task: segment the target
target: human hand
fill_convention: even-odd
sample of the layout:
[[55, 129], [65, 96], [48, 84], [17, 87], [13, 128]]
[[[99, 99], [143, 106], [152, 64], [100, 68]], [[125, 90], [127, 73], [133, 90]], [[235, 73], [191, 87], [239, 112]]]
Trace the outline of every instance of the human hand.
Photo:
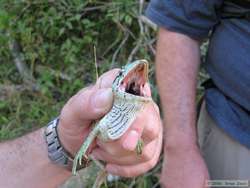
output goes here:
[[[105, 143], [98, 140], [98, 147], [96, 147], [93, 153], [95, 157], [108, 163], [106, 167], [108, 172], [118, 175], [127, 177], [136, 176], [152, 168], [157, 162], [160, 154], [162, 142], [162, 127], [158, 108], [156, 104], [152, 103], [147, 105], [144, 109], [138, 116], [128, 131], [119, 139], [115, 141]], [[58, 129], [59, 135], [63, 146], [74, 156], [79, 149], [87, 135], [90, 133], [92, 121], [99, 119], [111, 109], [113, 100], [113, 97], [111, 89], [111, 85], [119, 70], [115, 69], [106, 73], [99, 78], [95, 86], [81, 90], [67, 102], [61, 113]], [[137, 143], [141, 136], [145, 143], [142, 155], [138, 156], [134, 151]], [[99, 100], [95, 97], [101, 93], [105, 93], [108, 95]], [[96, 108], [95, 104], [101, 104], [102, 108]], [[148, 85], [146, 91], [150, 96], [150, 90]], [[96, 145], [92, 144], [92, 149]]]
[[[102, 75], [97, 81], [95, 85], [85, 88], [81, 90], [75, 95], [70, 98], [63, 108], [61, 112], [60, 117], [58, 128], [58, 132], [60, 140], [64, 148], [73, 156], [75, 155], [88, 135], [91, 130], [91, 126], [95, 120], [99, 119], [103, 116], [111, 109], [113, 102], [113, 95], [111, 87], [112, 83], [120, 69], [114, 69]], [[93, 142], [92, 147], [96, 144]]]
[[[104, 142], [97, 140], [98, 147], [93, 150], [93, 154], [94, 158], [107, 162], [106, 170], [113, 175], [117, 175], [125, 177], [134, 177], [142, 174], [153, 168], [156, 164], [159, 158], [161, 152], [162, 144], [162, 138], [163, 130], [158, 108], [156, 104], [152, 103], [146, 105], [142, 112], [138, 114], [136, 119], [131, 126], [127, 132], [119, 139], [115, 141], [109, 142]], [[136, 144], [140, 138], [144, 141], [144, 145], [141, 156], [135, 152]]]
[[208, 171], [205, 163], [203, 159], [197, 146], [191, 147], [185, 149], [181, 148], [176, 148], [179, 146], [175, 146], [175, 148], [169, 148], [166, 143], [164, 155], [164, 160], [162, 172], [161, 177], [161, 183], [164, 188], [203, 188], [207, 187], [206, 182], [209, 178]]
[[[125, 177], [132, 177], [137, 176], [149, 170], [154, 167], [158, 160], [161, 151], [162, 143], [162, 136], [163, 132], [162, 127], [162, 123], [160, 118], [158, 106], [153, 102], [145, 105], [144, 109], [139, 113], [129, 129], [121, 138], [115, 141], [103, 142], [97, 138], [97, 143], [98, 147], [93, 150], [92, 155], [97, 159], [107, 162], [106, 169], [109, 173]], [[141, 138], [144, 143], [143, 151], [141, 155], [139, 155], [135, 152], [137, 143]], [[148, 83], [144, 86], [144, 91], [147, 96], [151, 96], [150, 88]]]

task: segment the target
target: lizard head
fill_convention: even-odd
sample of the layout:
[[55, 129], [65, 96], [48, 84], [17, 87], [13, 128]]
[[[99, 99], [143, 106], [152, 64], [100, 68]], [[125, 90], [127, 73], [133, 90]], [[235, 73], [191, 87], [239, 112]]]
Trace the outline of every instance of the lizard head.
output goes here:
[[128, 96], [134, 97], [138, 99], [140, 99], [140, 98], [144, 100], [151, 97], [149, 95], [148, 97], [144, 87], [146, 83], [148, 80], [148, 62], [145, 60], [138, 60], [131, 63], [130, 63], [123, 67], [114, 81], [113, 86], [113, 90], [121, 96], [125, 95]]

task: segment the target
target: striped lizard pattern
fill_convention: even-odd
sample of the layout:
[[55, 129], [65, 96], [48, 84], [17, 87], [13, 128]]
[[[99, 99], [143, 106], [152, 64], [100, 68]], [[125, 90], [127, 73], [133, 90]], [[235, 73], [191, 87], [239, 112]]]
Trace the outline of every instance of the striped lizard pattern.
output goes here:
[[[144, 86], [147, 81], [148, 77], [148, 62], [145, 60], [137, 60], [137, 61], [130, 63], [123, 67], [113, 82], [112, 87], [114, 98], [113, 105], [111, 109], [100, 121], [96, 122], [93, 129], [90, 133], [86, 139], [78, 152], [75, 157], [72, 170], [72, 174], [76, 174], [76, 169], [78, 162], [81, 166], [82, 159], [86, 159], [87, 157], [86, 153], [89, 147], [96, 137], [97, 137], [103, 141], [107, 141], [119, 139], [129, 128], [135, 119], [137, 114], [141, 111], [145, 104], [152, 100], [150, 96], [148, 96], [144, 90]], [[138, 150], [141, 151], [142, 147]], [[138, 142], [138, 146], [141, 146]]]

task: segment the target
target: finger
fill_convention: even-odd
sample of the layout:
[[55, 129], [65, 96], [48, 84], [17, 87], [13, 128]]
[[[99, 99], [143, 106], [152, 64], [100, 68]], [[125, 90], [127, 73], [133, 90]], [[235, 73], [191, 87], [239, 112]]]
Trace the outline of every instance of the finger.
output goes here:
[[[156, 105], [154, 103], [150, 103], [142, 112], [137, 115], [137, 117], [127, 132], [119, 139], [115, 141], [105, 142], [99, 141], [98, 144], [103, 150], [111, 155], [118, 157], [123, 156], [130, 155], [130, 151], [134, 151], [141, 136], [142, 132], [143, 131], [143, 133], [142, 137], [145, 145], [150, 142], [158, 136], [159, 132], [159, 126], [161, 126], [160, 117], [159, 112]], [[149, 117], [148, 119], [148, 114], [152, 114]], [[142, 129], [146, 126], [146, 130]], [[144, 118], [147, 117], [147, 119]]]
[[95, 88], [97, 89], [106, 88], [111, 88], [112, 86], [113, 81], [117, 75], [120, 70], [121, 69], [115, 68], [117, 69], [113, 69], [106, 72], [99, 77], [95, 85], [91, 85], [82, 89], [81, 90], [77, 92], [76, 96], [82, 93], [87, 90]]
[[[113, 100], [113, 96], [111, 94], [111, 89], [112, 83], [120, 69], [113, 69], [105, 73], [98, 79], [96, 84], [93, 86], [89, 88], [89, 92], [92, 88], [93, 92], [91, 94], [91, 91], [87, 97], [86, 94], [86, 90], [81, 91], [77, 96], [75, 100], [75, 102], [77, 102], [81, 99], [85, 98], [86, 103], [83, 102], [81, 106], [85, 106], [87, 108], [82, 108], [82, 111], [86, 111], [89, 113], [85, 114], [84, 119], [90, 119], [90, 120], [94, 119], [94, 120], [101, 117], [105, 114], [111, 109]], [[83, 117], [83, 114], [80, 114], [81, 117]], [[89, 97], [90, 99], [87, 98]]]
[[[152, 107], [149, 106], [148, 110], [144, 112], [138, 114], [137, 117], [130, 127], [124, 134], [120, 139], [113, 141], [105, 142], [98, 140], [97, 144], [98, 144], [100, 148], [101, 148], [108, 153], [117, 157], [122, 156], [128, 155], [132, 152], [130, 151], [135, 151], [138, 142], [141, 137], [145, 125], [150, 126], [152, 125], [152, 127], [147, 128], [147, 130], [145, 135], [143, 139], [143, 141], [145, 145], [155, 139], [158, 134], [159, 130], [159, 126], [160, 122], [156, 120], [160, 119], [159, 118], [157, 113], [157, 115], [151, 115], [154, 117], [145, 119], [145, 117], [147, 113], [151, 113], [152, 114], [150, 111], [154, 110], [153, 105], [150, 106]], [[146, 134], [150, 134], [149, 135], [148, 138]]]
[[139, 141], [140, 140], [144, 125], [145, 124], [138, 124], [136, 119], [135, 121], [129, 129], [121, 138], [122, 148], [128, 151], [135, 151], [136, 149], [137, 144]]
[[64, 107], [61, 113], [61, 117], [63, 117], [61, 121], [69, 121], [62, 124], [69, 124], [71, 127], [75, 125], [79, 126], [79, 124], [86, 124], [101, 117], [110, 110], [113, 102], [113, 97], [112, 93], [111, 88], [112, 83], [120, 69], [113, 69], [103, 74], [98, 80], [96, 85], [85, 88], [81, 90], [74, 96], [70, 99]]
[[[67, 148], [71, 148], [71, 154], [74, 155], [80, 147], [84, 140], [87, 136], [91, 129], [90, 125], [92, 124], [94, 120], [101, 118], [109, 109], [112, 105], [113, 96], [111, 88], [107, 89], [103, 89], [95, 90], [92, 88], [87, 88], [81, 92], [71, 98], [68, 103], [64, 106], [60, 115], [60, 119], [58, 129], [58, 134], [65, 139], [71, 140], [69, 144], [61, 140], [62, 144]], [[99, 106], [93, 105], [93, 99], [95, 103], [100, 101]]]
[[125, 132], [123, 136], [119, 139], [123, 149], [127, 150], [128, 151], [135, 151], [136, 147], [138, 142], [141, 137], [145, 124], [141, 119], [141, 117], [140, 119], [141, 113], [139, 113], [129, 129]]
[[[160, 126], [162, 126], [159, 112], [158, 107], [158, 106], [153, 103], [148, 103], [150, 104], [146, 104], [146, 106], [141, 117], [142, 118], [144, 119], [145, 123], [144, 130], [143, 128], [142, 138], [145, 142], [149, 142], [153, 140], [157, 137], [159, 136], [160, 128]], [[145, 117], [147, 117], [146, 121], [145, 122]], [[151, 115], [148, 115], [149, 114]]]
[[86, 121], [90, 121], [98, 119], [101, 117], [111, 109], [113, 101], [113, 95], [112, 90], [111, 88], [103, 89], [98, 89], [98, 90], [91, 88], [93, 89], [88, 89], [83, 91], [77, 95], [72, 98], [64, 107], [61, 114], [63, 117], [62, 121], [65, 120], [69, 121], [70, 125], [75, 123], [79, 125], [79, 123], [85, 123]]
[[126, 155], [131, 155], [132, 151], [130, 151], [124, 150], [120, 141], [121, 140], [117, 140], [110, 142], [104, 142], [98, 139], [97, 140], [97, 144], [100, 149], [104, 151], [110, 155], [117, 157], [128, 156]]
[[97, 88], [109, 88], [111, 87], [113, 82], [117, 75], [120, 70], [121, 69], [115, 68], [117, 69], [113, 69], [103, 74], [102, 75], [100, 78], [99, 77], [96, 83]]
[[151, 160], [146, 162], [135, 165], [120, 165], [109, 163], [106, 166], [106, 170], [110, 173], [114, 175], [116, 175], [124, 177], [134, 177], [142, 174], [148, 171], [154, 167], [157, 163], [161, 152], [162, 142], [162, 133], [158, 140], [158, 143], [157, 150], [154, 154]]
[[156, 107], [153, 103], [149, 103], [148, 105], [147, 103], [141, 113], [138, 113], [136, 118], [129, 129], [119, 140], [125, 150], [130, 151], [134, 151], [140, 138], [142, 137], [143, 142], [146, 144], [150, 142], [156, 138], [159, 134], [159, 128], [161, 125], [160, 116], [157, 110], [156, 109], [157, 105]]
[[144, 87], [144, 91], [146, 95], [146, 96], [151, 97], [151, 93], [150, 84], [147, 82]]
[[[97, 139], [97, 144], [99, 147], [101, 149], [109, 155], [113, 156], [114, 157], [122, 157], [127, 156], [132, 154], [136, 154], [136, 146], [140, 137], [141, 136], [137, 136], [134, 138], [130, 138], [135, 136], [133, 136], [133, 134], [137, 134], [137, 132], [133, 130], [129, 131], [132, 136], [127, 135], [124, 142], [124, 139], [120, 139], [113, 141], [107, 142], [99, 141], [101, 140]], [[144, 142], [143, 140], [144, 148], [148, 143], [149, 142]], [[128, 149], [126, 148], [130, 148], [131, 149]], [[126, 149], [125, 149], [124, 149], [125, 146]], [[129, 145], [128, 143], [129, 141]]]
[[143, 122], [138, 121], [138, 119], [136, 118], [129, 129], [122, 135], [122, 137], [114, 141], [112, 140], [105, 142], [98, 140], [98, 144], [102, 149], [111, 154], [114, 155], [118, 156], [119, 154], [121, 155], [125, 155], [130, 154], [130, 152], [135, 150], [137, 144], [141, 136], [143, 130], [144, 124]]
[[154, 140], [143, 148], [143, 151], [141, 155], [137, 155], [136, 152], [130, 152], [130, 154], [129, 155], [125, 155], [123, 156], [119, 154], [119, 157], [115, 155], [110, 155], [112, 154], [108, 153], [100, 148], [98, 148], [94, 149], [92, 153], [95, 158], [99, 160], [105, 161], [107, 163], [111, 163], [119, 165], [133, 165], [151, 160], [154, 155], [155, 152], [158, 144], [158, 140]]

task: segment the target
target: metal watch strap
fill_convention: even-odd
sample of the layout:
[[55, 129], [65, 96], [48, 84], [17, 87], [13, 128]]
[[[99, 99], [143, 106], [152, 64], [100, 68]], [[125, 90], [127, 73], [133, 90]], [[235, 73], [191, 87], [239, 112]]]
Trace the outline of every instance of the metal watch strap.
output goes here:
[[[48, 156], [50, 160], [54, 163], [67, 168], [67, 169], [71, 170], [73, 165], [73, 157], [70, 156], [69, 152], [66, 151], [61, 144], [58, 136], [57, 129], [59, 118], [56, 118], [48, 124], [46, 129], [45, 132], [45, 138], [48, 148]], [[77, 167], [77, 169], [79, 169], [83, 168], [88, 164], [84, 163], [83, 164], [83, 165]]]
[[45, 138], [48, 148], [48, 156], [51, 161], [62, 166], [68, 167], [69, 166], [68, 162], [73, 160], [67, 153], [60, 143], [57, 132], [57, 127], [59, 120], [59, 118], [56, 118], [47, 125], [47, 127], [45, 131]]

